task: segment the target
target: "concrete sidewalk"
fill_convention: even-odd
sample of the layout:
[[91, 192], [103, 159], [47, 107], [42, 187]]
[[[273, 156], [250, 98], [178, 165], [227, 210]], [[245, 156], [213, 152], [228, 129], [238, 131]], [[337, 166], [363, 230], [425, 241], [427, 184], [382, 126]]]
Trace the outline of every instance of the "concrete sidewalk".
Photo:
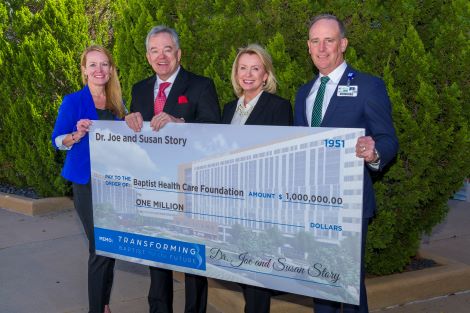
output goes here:
[[[470, 267], [470, 202], [452, 200], [449, 201], [450, 211], [445, 220], [434, 228], [430, 236], [426, 236], [423, 240], [420, 249], [420, 254], [428, 256], [434, 256], [437, 262], [441, 258], [449, 260], [467, 268], [467, 274]], [[465, 279], [463, 287], [458, 291], [447, 293], [442, 293], [430, 298], [421, 298], [417, 296], [424, 290], [417, 290], [412, 293], [409, 298], [416, 298], [413, 300], [407, 300], [385, 308], [371, 310], [371, 312], [402, 313], [470, 313], [470, 279]], [[429, 284], [428, 286], [424, 286], [423, 289], [443, 290], [448, 286], [439, 286], [439, 284]], [[449, 272], [442, 272], [441, 275], [454, 275]], [[415, 272], [418, 280], [420, 273], [425, 270]]]
[[[86, 279], [87, 243], [77, 216], [73, 210], [67, 210], [42, 216], [31, 217], [0, 209], [0, 313], [77, 313], [87, 312], [87, 284]], [[451, 210], [446, 220], [435, 228], [434, 232], [424, 240], [421, 249], [423, 253], [452, 260], [461, 267], [470, 267], [470, 202], [450, 201]], [[117, 260], [115, 278], [111, 302], [112, 313], [148, 313], [147, 296], [149, 284], [148, 267]], [[457, 292], [440, 294], [431, 298], [419, 298], [419, 290], [416, 290], [416, 296], [412, 293], [394, 305], [372, 309], [371, 312], [403, 313], [470, 313], [470, 280], [467, 285]], [[181, 275], [176, 274], [175, 279], [174, 313], [183, 312], [184, 302], [184, 283]], [[239, 306], [209, 306], [208, 313], [237, 311]], [[390, 284], [400, 284], [399, 276], [392, 275], [394, 279], [389, 279]], [[279, 309], [275, 312], [300, 312], [300, 309]], [[437, 284], [429, 283], [426, 288], [443, 288]], [[384, 283], [379, 283], [380, 288], [387, 288], [387, 276]], [[310, 311], [308, 301], [301, 311]], [[373, 286], [375, 282], [368, 281], [372, 291], [378, 289]], [[427, 273], [422, 272], [416, 274], [417, 279]], [[376, 294], [371, 293], [370, 302], [374, 301]]]

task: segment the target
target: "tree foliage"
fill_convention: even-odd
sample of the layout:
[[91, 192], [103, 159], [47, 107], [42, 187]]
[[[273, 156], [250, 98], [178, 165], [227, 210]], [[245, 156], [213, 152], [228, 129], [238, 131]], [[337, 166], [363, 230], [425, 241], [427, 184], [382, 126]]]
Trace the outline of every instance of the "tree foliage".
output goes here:
[[272, 56], [279, 84], [279, 94], [293, 101], [298, 87], [316, 75], [306, 48], [308, 19], [320, 12], [333, 13], [345, 22], [349, 40], [346, 60], [357, 69], [383, 77], [393, 104], [393, 115], [400, 142], [399, 156], [386, 173], [376, 178], [375, 187], [377, 193], [378, 213], [369, 229], [366, 259], [368, 272], [384, 274], [402, 270], [418, 249], [421, 236], [442, 220], [447, 211], [447, 200], [470, 172], [469, 150], [470, 90], [470, 39], [470, 2], [463, 0], [331, 1], [283, 0], [203, 1], [163, 0], [159, 1], [139, 0], [89, 0], [82, 2], [75, 0], [12, 0], [0, 3], [0, 68], [3, 79], [0, 83], [2, 114], [0, 118], [0, 180], [22, 186], [31, 186], [44, 195], [62, 194], [68, 189], [59, 175], [62, 156], [50, 148], [49, 134], [62, 96], [80, 88], [78, 58], [83, 48], [91, 42], [103, 43], [112, 49], [117, 62], [126, 103], [130, 103], [130, 91], [134, 83], [153, 73], [146, 60], [144, 40], [147, 32], [154, 25], [165, 24], [176, 29], [180, 34], [183, 66], [192, 71], [213, 78], [222, 104], [234, 99], [230, 78], [231, 67], [238, 47], [254, 42], [264, 45]]
[[62, 157], [51, 148], [50, 136], [54, 120], [63, 95], [78, 89], [80, 77], [78, 59], [80, 54], [87, 42], [86, 23], [83, 6], [80, 1], [44, 1], [39, 11], [33, 12], [29, 6], [24, 5], [19, 7], [6, 22], [3, 40], [6, 41], [1, 53], [5, 55], [5, 62], [2, 62], [2, 71], [5, 75], [0, 84], [2, 104], [2, 111], [0, 163], [2, 167], [0, 177], [7, 182], [20, 186], [30, 186], [43, 195], [64, 194], [68, 188], [60, 177]]
[[[66, 1], [38, 0], [12, 0], [0, 5], [0, 18], [1, 26], [0, 67], [3, 78], [0, 83], [3, 113], [0, 120], [0, 137], [2, 146], [0, 152], [0, 181], [20, 186], [32, 187], [42, 196], [61, 195], [69, 192], [69, 187], [60, 175], [64, 154], [53, 150], [50, 139], [53, 124], [63, 96], [81, 88], [80, 63], [80, 55], [84, 48], [91, 43], [108, 44], [112, 42], [112, 33], [110, 26], [112, 19], [109, 0]], [[107, 18], [108, 23], [101, 22], [103, 17]]]

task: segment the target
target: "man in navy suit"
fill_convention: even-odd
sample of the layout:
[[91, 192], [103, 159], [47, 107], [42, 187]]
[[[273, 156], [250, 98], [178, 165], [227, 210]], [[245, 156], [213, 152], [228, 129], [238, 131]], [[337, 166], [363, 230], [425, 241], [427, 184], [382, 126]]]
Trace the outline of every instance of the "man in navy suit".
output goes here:
[[[180, 65], [181, 55], [178, 35], [174, 30], [165, 26], [156, 26], [150, 30], [146, 39], [147, 59], [156, 74], [135, 84], [132, 89], [132, 99], [130, 109], [131, 113], [125, 117], [126, 122], [130, 128], [137, 132], [141, 130], [144, 121], [150, 121], [150, 125], [154, 130], [158, 131], [168, 123], [220, 123], [220, 109], [216, 90], [212, 80], [187, 71]], [[172, 271], [154, 267], [150, 267], [151, 283], [148, 297], [150, 313], [173, 313], [172, 305], [173, 299], [173, 286]], [[201, 313], [206, 312], [208, 285], [206, 277], [190, 274], [185, 274], [185, 313]], [[161, 97], [162, 111], [156, 109], [158, 100]], [[165, 84], [165, 88], [160, 87]]]
[[337, 127], [346, 128], [365, 128], [365, 136], [358, 138], [356, 145], [356, 156], [364, 159], [365, 164], [363, 202], [360, 301], [359, 306], [318, 299], [314, 299], [314, 313], [368, 312], [367, 298], [364, 281], [365, 270], [363, 262], [368, 225], [376, 210], [375, 198], [370, 171], [381, 171], [397, 154], [398, 142], [392, 120], [391, 105], [384, 83], [381, 79], [355, 70], [344, 61], [344, 53], [348, 44], [343, 23], [335, 15], [323, 14], [315, 17], [310, 24], [309, 30], [308, 49], [312, 60], [319, 71], [319, 76], [300, 87], [295, 100], [295, 108], [294, 125], [301, 126]]

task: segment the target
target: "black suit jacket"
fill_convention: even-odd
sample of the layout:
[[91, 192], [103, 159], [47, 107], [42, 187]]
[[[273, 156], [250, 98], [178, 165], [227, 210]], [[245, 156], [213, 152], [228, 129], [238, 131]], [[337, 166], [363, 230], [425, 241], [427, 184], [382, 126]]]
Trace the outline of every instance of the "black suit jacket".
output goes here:
[[[191, 73], [181, 67], [179, 72], [172, 86], [166, 102], [163, 111], [177, 118], [184, 118], [185, 122], [192, 123], [220, 123], [220, 110], [217, 93], [213, 82], [211, 79]], [[135, 84], [132, 89], [132, 97], [130, 109], [131, 112], [141, 112], [144, 121], [150, 121], [154, 115], [154, 87], [156, 79], [154, 75]], [[187, 103], [183, 103], [184, 96], [187, 100]]]
[[[289, 101], [276, 95], [267, 92], [263, 92], [244, 125], [266, 125], [289, 126], [293, 124], [293, 118], [292, 107]], [[222, 123], [226, 124], [230, 124], [235, 112], [238, 100], [238, 99], [225, 104], [222, 119]]]

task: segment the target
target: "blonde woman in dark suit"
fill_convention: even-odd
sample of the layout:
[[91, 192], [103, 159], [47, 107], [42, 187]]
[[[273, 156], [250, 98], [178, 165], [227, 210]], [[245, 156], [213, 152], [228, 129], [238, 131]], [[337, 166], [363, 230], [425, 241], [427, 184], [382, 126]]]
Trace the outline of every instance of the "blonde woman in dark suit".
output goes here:
[[240, 49], [232, 67], [231, 79], [235, 94], [238, 98], [228, 103], [224, 106], [222, 122], [226, 124], [267, 125], [287, 126], [292, 125], [293, 121], [291, 105], [289, 101], [276, 95], [277, 83], [275, 76], [271, 58], [267, 51], [257, 44], [251, 44], [246, 47]]
[[[251, 44], [246, 47], [240, 49], [233, 64], [231, 78], [235, 94], [239, 98], [225, 104], [222, 117], [222, 123], [240, 125], [268, 125], [287, 126], [292, 125], [293, 121], [292, 107], [289, 101], [276, 95], [277, 83], [275, 76], [271, 58], [267, 51], [257, 44]], [[270, 309], [270, 299], [273, 291], [269, 289], [254, 286], [242, 285], [243, 293], [245, 300], [245, 313], [267, 313]]]

